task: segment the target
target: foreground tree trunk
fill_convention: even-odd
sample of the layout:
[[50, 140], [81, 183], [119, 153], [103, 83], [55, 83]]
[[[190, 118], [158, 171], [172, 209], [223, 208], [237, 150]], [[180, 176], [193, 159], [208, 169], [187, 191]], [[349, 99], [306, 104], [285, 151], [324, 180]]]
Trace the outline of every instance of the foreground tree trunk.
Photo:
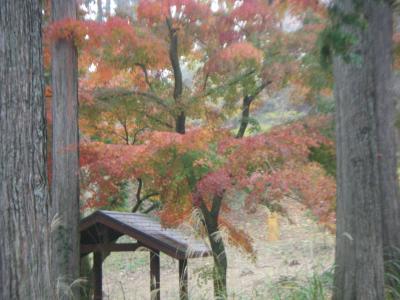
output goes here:
[[[79, 262], [80, 258], [79, 243], [79, 164], [78, 100], [77, 69], [77, 51], [71, 40], [56, 40], [53, 45], [52, 54], [52, 89], [53, 93], [52, 100], [53, 127], [52, 152], [52, 217], [58, 220], [58, 225], [53, 231], [52, 261], [54, 272], [57, 276], [55, 284], [59, 281], [65, 289], [57, 291], [62, 295], [69, 292], [69, 288], [74, 280], [79, 278]], [[61, 20], [67, 18], [76, 20], [76, 0], [52, 0], [52, 13], [53, 21]], [[77, 295], [77, 291], [73, 292]]]
[[42, 10], [41, 1], [37, 0], [24, 1], [2, 0], [0, 6], [0, 299], [29, 299], [40, 300], [54, 299], [51, 286], [50, 275], [48, 210], [50, 199], [48, 189], [46, 166], [46, 132], [44, 106], [44, 83], [42, 57], [42, 30], [41, 26]]
[[334, 62], [335, 92], [337, 107], [336, 117], [338, 170], [337, 175], [337, 237], [334, 299], [341, 300], [353, 299], [374, 300], [384, 299], [384, 251], [390, 251], [393, 246], [400, 247], [399, 238], [400, 220], [396, 171], [397, 165], [395, 153], [394, 102], [390, 92], [392, 56], [391, 52], [392, 28], [392, 13], [388, 4], [383, 1], [369, 0], [360, 2], [360, 8], [356, 9], [353, 0], [337, 1], [340, 9], [347, 13], [363, 14], [368, 24], [364, 29], [353, 25], [342, 25], [345, 31], [358, 38], [358, 43], [350, 50], [359, 58], [346, 63], [342, 57], [336, 57]]
[[[380, 17], [383, 18], [381, 30], [377, 29], [374, 34], [380, 34], [378, 54], [375, 63], [379, 66], [376, 78], [381, 78], [377, 83], [377, 94], [376, 107], [378, 134], [378, 162], [382, 208], [383, 212], [383, 234], [384, 258], [386, 266], [388, 261], [394, 259], [398, 261], [400, 257], [400, 209], [399, 188], [397, 172], [398, 163], [396, 154], [397, 150], [396, 135], [396, 103], [393, 91], [392, 50], [393, 23], [391, 7], [385, 6]], [[400, 269], [397, 269], [397, 275], [400, 275]], [[396, 287], [400, 288], [399, 283]]]

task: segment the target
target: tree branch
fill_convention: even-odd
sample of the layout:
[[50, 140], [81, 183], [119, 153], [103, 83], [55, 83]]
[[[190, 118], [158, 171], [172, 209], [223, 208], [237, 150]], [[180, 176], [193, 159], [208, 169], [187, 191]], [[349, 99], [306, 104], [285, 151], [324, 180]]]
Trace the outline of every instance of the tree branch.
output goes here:
[[136, 142], [139, 134], [148, 128], [144, 127], [142, 128], [140, 128], [137, 130], [136, 131], [133, 135], [132, 142], [131, 144], [134, 145]]
[[136, 201], [135, 205], [132, 209], [132, 212], [136, 212], [139, 208], [143, 201], [142, 202], [141, 196], [141, 192], [143, 184], [143, 183], [142, 179], [139, 178], [138, 180], [137, 178], [138, 186], [136, 193]]
[[113, 96], [120, 96], [118, 97], [127, 96], [137, 96], [144, 97], [152, 101], [161, 106], [165, 109], [170, 113], [171, 113], [169, 106], [165, 103], [165, 99], [163, 99], [156, 95], [152, 93], [143, 92], [135, 90], [131, 90], [111, 89], [104, 89], [100, 91], [96, 97], [101, 99], [102, 98]]
[[253, 69], [241, 74], [240, 74], [230, 81], [228, 83], [218, 86], [207, 91], [206, 92], [194, 97], [193, 99], [198, 100], [199, 98], [206, 97], [218, 92], [218, 91], [226, 89], [229, 86], [236, 84], [245, 78], [255, 73], [256, 71], [257, 70]]
[[151, 91], [154, 93], [154, 89], [149, 79], [148, 73], [147, 69], [145, 65], [140, 63], [135, 63], [135, 65], [141, 68], [143, 72], [145, 77], [145, 81]]
[[144, 214], [148, 214], [150, 212], [159, 207], [159, 202], [156, 202], [154, 203], [148, 208], [144, 211], [143, 212]]
[[170, 129], [174, 128], [172, 127], [174, 126], [170, 124], [151, 115], [145, 112], [144, 115], [148, 118]]
[[252, 102], [268, 85], [272, 83], [272, 81], [267, 81], [262, 83], [259, 87], [257, 87], [253, 93], [249, 95], [246, 95], [243, 99], [242, 109], [242, 113], [239, 130], [238, 131], [236, 135], [236, 138], [241, 139], [244, 135], [246, 130], [249, 122], [250, 111], [250, 107]]
[[138, 187], [136, 193], [136, 201], [135, 205], [132, 209], [132, 212], [137, 212], [139, 209], [142, 203], [152, 197], [159, 195], [159, 193], [158, 192], [154, 192], [147, 194], [143, 197], [141, 197], [141, 193], [143, 188], [143, 182], [141, 178], [137, 179], [138, 183]]

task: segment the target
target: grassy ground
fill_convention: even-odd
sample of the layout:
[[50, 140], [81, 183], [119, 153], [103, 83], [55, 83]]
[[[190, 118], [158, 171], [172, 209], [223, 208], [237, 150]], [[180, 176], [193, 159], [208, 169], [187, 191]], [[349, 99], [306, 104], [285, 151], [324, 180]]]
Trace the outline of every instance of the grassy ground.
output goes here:
[[[253, 260], [232, 245], [227, 245], [227, 252], [229, 268], [228, 273], [228, 283], [229, 299], [304, 299], [317, 300], [326, 298], [327, 287], [330, 283], [330, 275], [329, 268], [333, 265], [334, 243], [334, 237], [316, 224], [311, 215], [302, 205], [295, 201], [287, 199], [284, 203], [292, 222], [284, 218], [280, 218], [280, 235], [277, 241], [268, 241], [267, 217], [269, 212], [264, 208], [260, 206], [254, 214], [243, 214], [237, 222], [239, 227], [247, 230], [255, 241], [254, 246], [257, 252], [257, 258]], [[149, 252], [138, 252], [134, 253], [114, 253], [106, 261], [104, 267], [104, 285], [105, 299], [120, 300], [150, 299], [149, 290]], [[203, 258], [189, 260], [189, 285], [190, 299], [212, 299], [212, 283], [211, 279], [212, 263], [212, 258]], [[173, 259], [161, 254], [161, 299], [178, 299], [178, 263]]]

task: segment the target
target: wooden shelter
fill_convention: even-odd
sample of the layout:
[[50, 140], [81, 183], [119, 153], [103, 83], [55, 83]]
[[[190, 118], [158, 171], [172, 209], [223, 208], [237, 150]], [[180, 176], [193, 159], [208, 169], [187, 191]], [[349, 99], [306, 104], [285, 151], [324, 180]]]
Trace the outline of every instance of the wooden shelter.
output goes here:
[[[128, 251], [135, 251], [139, 249], [144, 249], [150, 251], [150, 286], [151, 298], [155, 300], [160, 300], [160, 259], [159, 254], [162, 252], [178, 260], [179, 260], [179, 273], [180, 299], [188, 299], [188, 288], [187, 259], [192, 258], [208, 256], [212, 253], [205, 243], [189, 238], [177, 230], [162, 227], [161, 224], [147, 215], [136, 213], [129, 213], [106, 211], [99, 210], [81, 220], [80, 227], [81, 257], [93, 252], [94, 288], [94, 299], [98, 300], [102, 299], [102, 253]], [[136, 243], [115, 243], [116, 240], [124, 234], [136, 240]]]

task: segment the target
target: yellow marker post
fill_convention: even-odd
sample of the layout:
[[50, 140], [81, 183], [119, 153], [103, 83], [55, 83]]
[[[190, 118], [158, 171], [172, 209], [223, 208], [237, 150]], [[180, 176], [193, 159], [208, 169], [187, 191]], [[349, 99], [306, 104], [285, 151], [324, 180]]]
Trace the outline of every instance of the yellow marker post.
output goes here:
[[279, 223], [279, 216], [276, 212], [272, 212], [268, 217], [267, 222], [268, 229], [267, 240], [270, 241], [274, 241], [279, 240], [280, 236]]

